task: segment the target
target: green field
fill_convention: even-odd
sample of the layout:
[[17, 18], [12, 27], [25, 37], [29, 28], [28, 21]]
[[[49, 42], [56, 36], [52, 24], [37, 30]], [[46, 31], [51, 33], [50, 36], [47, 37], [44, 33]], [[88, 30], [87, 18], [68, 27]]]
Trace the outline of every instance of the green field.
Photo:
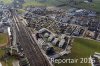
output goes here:
[[36, 1], [31, 1], [33, 2], [27, 2], [23, 4], [24, 7], [31, 6], [45, 6], [47, 4], [43, 3], [40, 3]]
[[88, 9], [98, 12], [100, 12], [100, 0], [93, 0], [93, 3], [87, 3], [81, 2], [83, 3], [78, 3], [77, 5], [73, 5], [76, 7]]
[[0, 33], [0, 45], [4, 44], [8, 42], [8, 38], [7, 34], [4, 34]]
[[[32, 5], [30, 6], [57, 6], [62, 4], [71, 4], [69, 3], [65, 0], [48, 0], [45, 2], [39, 2], [39, 0], [25, 0], [26, 3], [22, 5], [25, 7], [28, 6]], [[93, 0], [93, 3], [84, 3], [83, 0], [75, 0], [77, 3], [77, 5], [73, 5], [73, 7], [83, 8], [93, 10], [99, 12], [100, 12], [100, 0]], [[13, 0], [0, 0], [1, 1], [2, 1], [7, 4], [12, 3]], [[69, 5], [65, 5], [67, 6]], [[80, 4], [80, 2], [81, 2], [81, 3]]]
[[6, 4], [8, 4], [12, 3], [13, 0], [1, 0], [0, 1], [2, 1]]
[[0, 50], [0, 59], [5, 53], [5, 51], [1, 49]]
[[[93, 40], [84, 39], [80, 38], [76, 38], [73, 44], [71, 55], [70, 53], [68, 56], [62, 57], [64, 58], [68, 58], [66, 59], [72, 58], [70, 59], [75, 59], [75, 58], [80, 60], [81, 57], [82, 58], [89, 58], [91, 54], [92, 56], [94, 53], [95, 52], [100, 52], [100, 42], [97, 42]], [[82, 63], [81, 65], [80, 61], [78, 63], [72, 64], [66, 63], [68, 64], [56, 64], [56, 66], [92, 66], [88, 63]]]
[[39, 2], [39, 0], [25, 0], [26, 4], [25, 2], [24, 6], [31, 6], [29, 5], [36, 6], [56, 6], [60, 4], [62, 4], [56, 0], [48, 0], [45, 2]]
[[[3, 66], [7, 66], [5, 65], [9, 66], [13, 66], [12, 63], [15, 59], [15, 57], [8, 57], [7, 62], [3, 60], [0, 60], [0, 62], [1, 62]], [[0, 58], [4, 57], [6, 49], [1, 49], [0, 47]]]
[[[0, 33], [0, 46], [6, 45], [8, 41], [8, 37], [7, 34]], [[0, 60], [3, 65], [4, 66], [6, 66], [6, 63], [7, 65], [8, 66], [12, 66], [12, 58], [9, 58], [7, 63], [5, 62], [6, 61], [2, 61]], [[0, 58], [4, 56], [5, 55], [5, 51], [7, 50], [3, 49], [0, 48]]]
[[[66, 8], [69, 6], [67, 5], [71, 3], [67, 3], [69, 2], [65, 0], [49, 0], [43, 3], [44, 2], [38, 2], [38, 0], [24, 0], [27, 2], [23, 5], [26, 6], [31, 6], [29, 5], [38, 6], [59, 6], [57, 5], [67, 4], [65, 5], [66, 7]], [[76, 5], [72, 5], [72, 3], [71, 6], [79, 8], [83, 8], [93, 10], [97, 12], [100, 12], [100, 0], [93, 0], [93, 3], [84, 3], [83, 0], [75, 0], [77, 4]]]

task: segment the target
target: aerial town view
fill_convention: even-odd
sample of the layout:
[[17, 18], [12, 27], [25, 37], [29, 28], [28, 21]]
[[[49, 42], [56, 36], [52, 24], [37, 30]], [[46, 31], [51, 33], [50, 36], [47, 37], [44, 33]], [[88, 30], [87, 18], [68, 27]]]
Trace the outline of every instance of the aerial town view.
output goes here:
[[0, 0], [0, 66], [100, 66], [100, 0]]

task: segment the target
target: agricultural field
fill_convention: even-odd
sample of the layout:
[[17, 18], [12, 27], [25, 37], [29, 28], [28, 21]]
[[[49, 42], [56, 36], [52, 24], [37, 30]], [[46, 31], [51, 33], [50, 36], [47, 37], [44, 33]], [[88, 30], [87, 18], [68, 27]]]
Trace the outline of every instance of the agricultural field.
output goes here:
[[94, 52], [100, 52], [100, 42], [97, 42], [93, 40], [91, 40], [80, 38], [76, 38], [74, 41], [71, 54], [67, 55], [69, 56], [65, 56], [62, 58], [68, 58], [66, 59], [72, 58], [70, 59], [75, 59], [75, 58], [80, 60], [78, 63], [69, 64], [69, 63], [60, 64], [56, 64], [56, 66], [91, 66], [90, 63], [80, 63], [81, 60], [79, 59], [82, 58], [89, 58], [92, 54], [93, 56]]

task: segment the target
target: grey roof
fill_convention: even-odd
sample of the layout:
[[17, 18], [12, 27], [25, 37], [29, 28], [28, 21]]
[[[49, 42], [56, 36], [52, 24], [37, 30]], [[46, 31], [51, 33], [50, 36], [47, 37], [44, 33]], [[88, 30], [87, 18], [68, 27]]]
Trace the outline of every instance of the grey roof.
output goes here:
[[60, 39], [56, 38], [51, 42], [54, 44], [56, 44], [59, 40]]
[[64, 45], [65, 41], [65, 39], [62, 39], [59, 43], [59, 47], [62, 47]]

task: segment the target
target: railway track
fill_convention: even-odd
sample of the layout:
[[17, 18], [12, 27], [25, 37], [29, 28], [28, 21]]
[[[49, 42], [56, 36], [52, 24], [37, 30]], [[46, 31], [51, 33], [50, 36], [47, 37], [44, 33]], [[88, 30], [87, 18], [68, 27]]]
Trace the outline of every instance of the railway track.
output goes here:
[[33, 38], [32, 35], [31, 29], [27, 27], [21, 22], [20, 23], [20, 19], [18, 18], [19, 17], [13, 14], [14, 23], [16, 30], [17, 38], [22, 47], [23, 47], [25, 55], [27, 58], [30, 64], [30, 66], [50, 66], [49, 62], [47, 60], [44, 56], [36, 43]]

